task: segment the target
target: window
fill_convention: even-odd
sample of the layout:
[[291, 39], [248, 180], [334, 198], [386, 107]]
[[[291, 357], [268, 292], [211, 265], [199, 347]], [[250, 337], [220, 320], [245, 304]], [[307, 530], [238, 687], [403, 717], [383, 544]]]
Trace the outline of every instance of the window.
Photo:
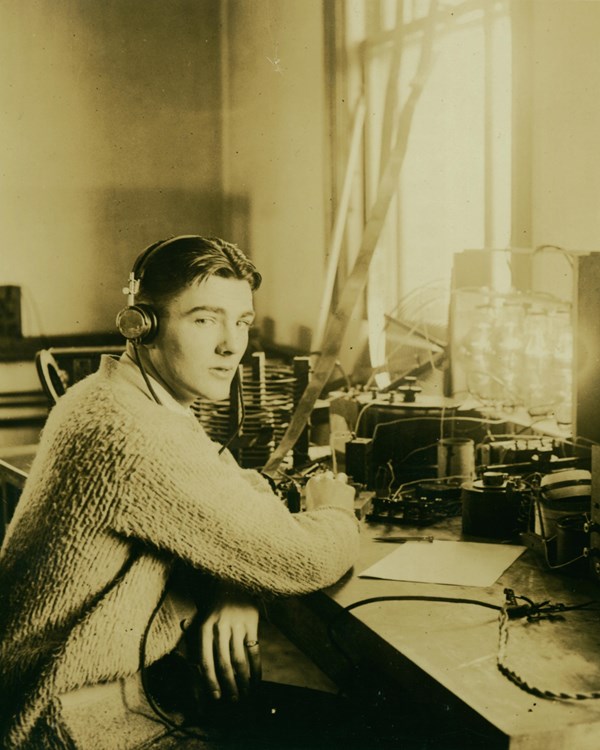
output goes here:
[[[356, 161], [345, 235], [346, 270], [340, 265], [340, 274], [347, 272], [360, 246], [363, 227], [380, 188], [380, 181], [393, 151], [404, 139], [399, 124], [411, 96], [415, 96], [406, 149], [371, 267], [364, 311], [369, 320], [371, 360], [379, 386], [420, 366], [435, 365], [436, 342], [446, 336], [453, 254], [471, 248], [506, 248], [510, 238], [511, 128], [511, 44], [509, 0], [444, 0], [344, 0], [336, 5], [336, 73], [333, 108], [339, 133], [348, 134], [335, 144], [337, 185], [348, 161], [353, 119], [364, 104], [362, 159]], [[430, 43], [432, 55], [422, 77], [415, 80], [422, 56]]]

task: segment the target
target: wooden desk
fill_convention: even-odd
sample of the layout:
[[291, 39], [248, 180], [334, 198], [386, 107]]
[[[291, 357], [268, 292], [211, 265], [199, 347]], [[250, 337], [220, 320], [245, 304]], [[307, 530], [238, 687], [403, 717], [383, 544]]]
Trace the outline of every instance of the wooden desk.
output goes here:
[[0, 544], [4, 536], [6, 527], [11, 519], [37, 449], [37, 445], [23, 445], [9, 448], [5, 447], [0, 452]]
[[[456, 750], [478, 747], [530, 750], [597, 750], [600, 746], [600, 700], [572, 701], [549, 700], [527, 693], [502, 675], [496, 665], [499, 640], [498, 615], [492, 610], [464, 604], [411, 601], [386, 602], [367, 605], [344, 614], [343, 607], [360, 600], [378, 596], [423, 595], [478, 599], [502, 605], [506, 586], [535, 601], [550, 600], [567, 604], [600, 598], [600, 586], [592, 581], [547, 572], [532, 551], [526, 551], [490, 589], [363, 579], [356, 575], [393, 550], [395, 546], [373, 542], [372, 535], [386, 533], [382, 525], [365, 525], [362, 541], [362, 552], [354, 572], [324, 592], [279, 602], [272, 609], [274, 622], [340, 685], [364, 692], [364, 701], [377, 700], [378, 692], [387, 692], [388, 714], [409, 710], [424, 727], [446, 720], [446, 726], [470, 726], [469, 745], [457, 740], [426, 746]], [[529, 624], [524, 620], [510, 621], [507, 657], [510, 667], [530, 684], [553, 692], [600, 691], [600, 612], [566, 612], [564, 622], [543, 621]], [[456, 539], [460, 528], [460, 518], [442, 526], [426, 529], [437, 538]], [[347, 662], [332, 644], [327, 625], [334, 620], [337, 639], [355, 666], [353, 678]], [[423, 709], [421, 716], [414, 712], [415, 703]], [[396, 528], [392, 531], [404, 534], [412, 531]]]
[[9, 482], [21, 490], [23, 487], [30, 467], [37, 449], [37, 445], [21, 445], [21, 446], [0, 449], [0, 481], [5, 482]]

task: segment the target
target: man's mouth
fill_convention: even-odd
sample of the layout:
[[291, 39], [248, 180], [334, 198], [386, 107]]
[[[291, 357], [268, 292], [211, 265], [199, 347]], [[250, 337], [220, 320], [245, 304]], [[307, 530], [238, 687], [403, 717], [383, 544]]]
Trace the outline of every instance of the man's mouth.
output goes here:
[[215, 376], [223, 379], [230, 378], [234, 372], [233, 368], [227, 367], [213, 367], [209, 368], [211, 373]]

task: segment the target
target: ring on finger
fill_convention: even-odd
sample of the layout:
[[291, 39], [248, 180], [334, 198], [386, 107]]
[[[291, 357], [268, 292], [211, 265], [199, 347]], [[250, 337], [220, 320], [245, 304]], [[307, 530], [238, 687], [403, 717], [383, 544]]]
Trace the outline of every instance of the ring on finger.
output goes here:
[[259, 648], [259, 644], [258, 640], [250, 640], [245, 642], [245, 647], [250, 650], [250, 649], [254, 649]]

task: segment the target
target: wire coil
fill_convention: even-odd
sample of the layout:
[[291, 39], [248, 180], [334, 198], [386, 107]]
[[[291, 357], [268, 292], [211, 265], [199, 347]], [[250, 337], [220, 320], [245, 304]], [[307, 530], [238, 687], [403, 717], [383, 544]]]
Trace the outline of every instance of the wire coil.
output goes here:
[[[297, 381], [292, 367], [281, 363], [265, 361], [260, 371], [250, 365], [243, 365], [241, 374], [243, 386], [245, 413], [244, 424], [237, 438], [232, 444], [231, 448], [239, 464], [245, 468], [262, 467], [282, 438], [289, 423], [294, 409], [297, 391]], [[217, 402], [212, 402], [206, 399], [198, 399], [192, 406], [193, 411], [211, 439], [222, 444], [226, 442], [231, 431], [232, 417], [232, 404], [230, 398]]]

